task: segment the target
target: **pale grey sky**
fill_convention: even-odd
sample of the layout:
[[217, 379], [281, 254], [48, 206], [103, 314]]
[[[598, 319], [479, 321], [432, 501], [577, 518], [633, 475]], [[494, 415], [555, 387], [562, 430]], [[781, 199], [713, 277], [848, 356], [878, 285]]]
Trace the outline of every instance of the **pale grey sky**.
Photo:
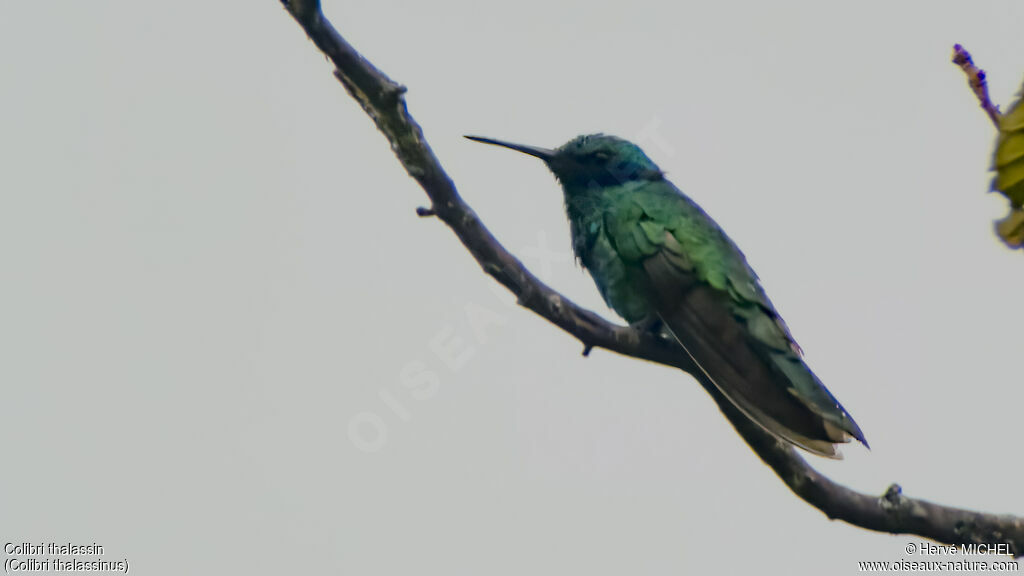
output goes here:
[[[0, 340], [5, 474], [0, 474], [0, 541], [98, 543], [138, 574], [728, 574], [733, 573], [854, 574], [860, 560], [900, 560], [916, 537], [883, 535], [832, 522], [791, 494], [738, 437], [701, 388], [686, 374], [597, 351], [584, 360], [576, 341], [510, 302], [443, 225], [413, 213], [427, 198], [399, 167], [383, 138], [330, 74], [330, 67], [276, 1], [6, 2], [0, 6], [0, 157]], [[949, 59], [953, 42], [964, 43], [990, 75], [993, 98], [1006, 106], [1024, 78], [1024, 6], [1019, 2], [777, 2], [687, 3], [495, 2], [325, 1], [326, 14], [359, 50], [408, 89], [409, 107], [460, 190], [499, 238], [553, 287], [612, 318], [589, 279], [571, 263], [560, 189], [539, 161], [463, 140], [468, 132], [550, 147], [597, 130], [638, 140], [678, 186], [704, 206], [742, 247], [817, 372], [863, 427], [873, 450], [848, 445], [842, 463], [810, 457], [816, 468], [854, 489], [880, 494], [894, 480], [912, 496], [993, 512], [1024, 514], [1020, 493], [1022, 261], [991, 233], [1006, 201], [987, 193], [993, 129]]]

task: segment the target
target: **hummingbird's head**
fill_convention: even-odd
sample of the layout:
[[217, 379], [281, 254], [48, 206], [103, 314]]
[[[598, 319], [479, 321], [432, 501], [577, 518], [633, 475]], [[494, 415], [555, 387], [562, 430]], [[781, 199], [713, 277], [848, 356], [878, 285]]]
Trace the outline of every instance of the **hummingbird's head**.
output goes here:
[[663, 178], [662, 172], [637, 145], [618, 137], [600, 134], [578, 136], [555, 150], [509, 143], [482, 137], [465, 136], [472, 140], [510, 148], [542, 159], [567, 189], [579, 187], [612, 186], [638, 180], [659, 180]]

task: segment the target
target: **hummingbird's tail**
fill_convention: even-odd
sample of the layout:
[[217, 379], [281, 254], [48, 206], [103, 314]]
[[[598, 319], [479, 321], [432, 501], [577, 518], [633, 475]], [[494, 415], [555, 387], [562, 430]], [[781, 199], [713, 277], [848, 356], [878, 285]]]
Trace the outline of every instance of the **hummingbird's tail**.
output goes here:
[[[658, 256], [646, 260], [644, 266], [656, 293], [660, 295], [658, 308], [661, 319], [695, 363], [724, 396], [749, 418], [774, 436], [817, 455], [837, 459], [843, 458], [835, 445], [855, 438], [867, 445], [859, 427], [804, 363], [781, 324], [765, 310], [740, 311], [730, 304], [730, 295], [703, 282], [681, 282], [677, 267]], [[764, 336], [770, 331], [782, 331], [784, 347]]]
[[[722, 370], [723, 361], [730, 361], [719, 357], [710, 358], [702, 353], [703, 361], [699, 360], [690, 349], [704, 349], [704, 347], [694, 343], [692, 338], [688, 347], [671, 327], [671, 322], [665, 321], [670, 331], [697, 366], [726, 398], [746, 416], [777, 439], [787, 442], [817, 455], [834, 459], [844, 458], [835, 443], [849, 442], [851, 436], [826, 421], [811, 417], [806, 410], [794, 409], [796, 398], [774, 398], [770, 400], [763, 394], [759, 394], [766, 407], [778, 416], [770, 416], [767, 411], [750, 399], [750, 386], [736, 385], [738, 374], [723, 375], [733, 370]], [[782, 425], [777, 418], [785, 418], [788, 425]], [[717, 379], [712, 373], [719, 374]]]

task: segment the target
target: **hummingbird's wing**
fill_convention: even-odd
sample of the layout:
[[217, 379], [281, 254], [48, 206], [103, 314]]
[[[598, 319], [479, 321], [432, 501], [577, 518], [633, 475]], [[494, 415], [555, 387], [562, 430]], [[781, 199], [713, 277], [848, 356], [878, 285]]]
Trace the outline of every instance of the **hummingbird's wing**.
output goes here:
[[667, 180], [648, 184], [606, 212], [605, 229], [621, 258], [638, 264], [646, 276], [659, 316], [704, 373], [734, 405], [769, 432], [811, 452], [828, 457], [841, 458], [834, 444], [856, 438], [867, 445], [858, 426], [802, 360], [802, 353], [768, 299], [741, 252], [694, 202], [683, 196]]

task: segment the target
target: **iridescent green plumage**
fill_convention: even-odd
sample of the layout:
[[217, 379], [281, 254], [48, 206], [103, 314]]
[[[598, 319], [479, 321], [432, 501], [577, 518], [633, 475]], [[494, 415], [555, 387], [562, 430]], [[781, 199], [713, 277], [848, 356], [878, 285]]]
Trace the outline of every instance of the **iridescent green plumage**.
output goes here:
[[839, 457], [834, 444], [856, 438], [867, 445], [858, 426], [802, 360], [802, 354], [738, 248], [699, 206], [679, 191], [636, 144], [606, 135], [580, 136], [554, 151], [475, 137], [470, 139], [508, 147], [543, 159], [563, 186], [575, 253], [610, 307], [633, 325], [665, 326], [721, 392], [750, 418], [777, 437], [824, 456]]

